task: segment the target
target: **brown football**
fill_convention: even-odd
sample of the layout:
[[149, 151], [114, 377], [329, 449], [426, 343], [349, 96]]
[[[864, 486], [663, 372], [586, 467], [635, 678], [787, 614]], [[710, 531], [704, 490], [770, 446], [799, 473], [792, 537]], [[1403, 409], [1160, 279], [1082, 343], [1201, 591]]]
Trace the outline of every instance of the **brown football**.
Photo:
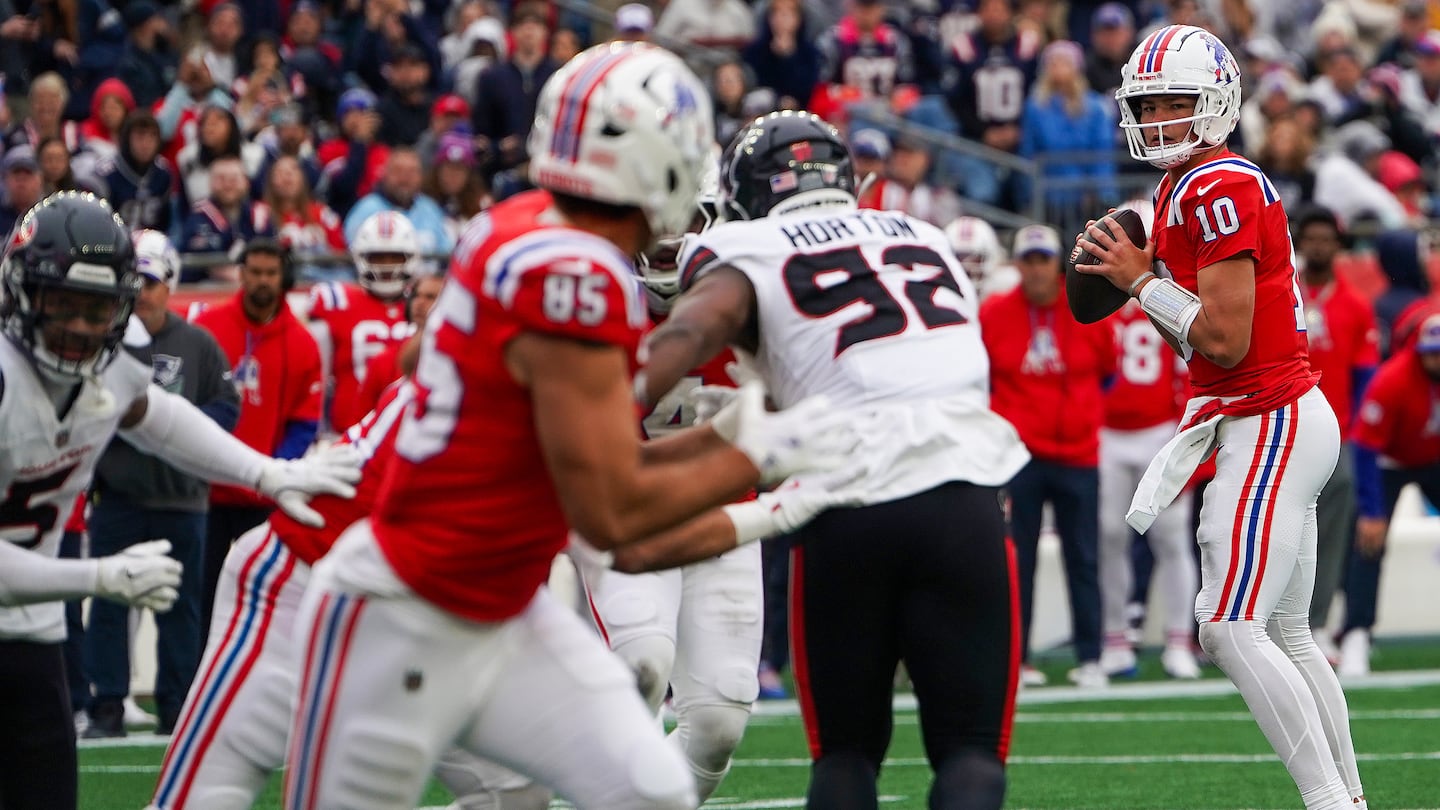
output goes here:
[[[1104, 319], [1124, 306], [1130, 297], [1127, 292], [1116, 287], [1105, 277], [1083, 273], [1076, 269], [1076, 265], [1091, 265], [1100, 263], [1098, 258], [1077, 244], [1070, 255], [1065, 274], [1066, 293], [1072, 314], [1081, 323], [1094, 323]], [[1120, 209], [1109, 215], [1134, 245], [1143, 247], [1147, 241], [1145, 225], [1140, 214], [1131, 209]], [[1097, 226], [1114, 237], [1114, 232], [1103, 218], [1097, 222]], [[1087, 242], [1094, 242], [1086, 235], [1081, 238]]]

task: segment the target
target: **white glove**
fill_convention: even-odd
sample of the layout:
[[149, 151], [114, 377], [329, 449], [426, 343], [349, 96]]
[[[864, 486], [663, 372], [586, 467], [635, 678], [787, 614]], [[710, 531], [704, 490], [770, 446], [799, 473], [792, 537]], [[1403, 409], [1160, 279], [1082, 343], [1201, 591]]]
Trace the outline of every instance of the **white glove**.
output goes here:
[[359, 482], [364, 458], [352, 444], [326, 446], [297, 460], [270, 460], [265, 463], [255, 489], [261, 494], [275, 500], [280, 509], [298, 522], [308, 526], [319, 527], [324, 525], [323, 517], [307, 505], [311, 495], [331, 494], [344, 498], [354, 498], [355, 484]]
[[99, 597], [160, 612], [168, 611], [177, 598], [182, 574], [182, 564], [166, 555], [172, 549], [168, 540], [155, 540], [134, 545], [115, 555], [97, 559], [97, 578], [94, 594]]
[[[799, 472], [835, 469], [851, 461], [850, 454], [860, 445], [860, 438], [850, 418], [831, 410], [827, 397], [817, 396], [808, 398], [783, 411], [767, 413], [764, 403], [765, 391], [758, 383], [750, 382], [741, 387], [734, 401], [712, 420], [712, 428], [747, 456], [760, 472], [761, 483], [774, 483]], [[734, 435], [728, 435], [719, 428], [733, 417]]]
[[[724, 411], [725, 406], [734, 400], [740, 387], [752, 382], [763, 384], [763, 379], [753, 365], [753, 361], [745, 352], [733, 350], [736, 360], [726, 363], [725, 371], [735, 386], [715, 385], [704, 385], [694, 388], [687, 396], [688, 403], [696, 415], [695, 424], [702, 424], [709, 422]], [[735, 435], [733, 419], [711, 426], [728, 441]]]
[[864, 464], [853, 464], [825, 474], [789, 479], [774, 491], [761, 494], [753, 501], [727, 505], [723, 510], [735, 526], [738, 545], [794, 532], [827, 509], [861, 506], [865, 502], [860, 490], [850, 488], [870, 471]]

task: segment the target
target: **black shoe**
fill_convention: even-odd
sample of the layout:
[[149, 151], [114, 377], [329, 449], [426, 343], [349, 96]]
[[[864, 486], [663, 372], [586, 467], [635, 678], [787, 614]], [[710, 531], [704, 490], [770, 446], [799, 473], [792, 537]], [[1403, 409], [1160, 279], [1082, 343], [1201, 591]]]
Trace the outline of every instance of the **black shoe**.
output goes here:
[[127, 733], [124, 724], [124, 709], [122, 701], [107, 699], [94, 699], [89, 709], [89, 726], [83, 734], [83, 738], [88, 739], [119, 738], [126, 737]]
[[154, 734], [161, 736], [169, 736], [173, 733], [178, 720], [178, 712], [172, 712], [163, 710], [158, 710], [158, 722]]

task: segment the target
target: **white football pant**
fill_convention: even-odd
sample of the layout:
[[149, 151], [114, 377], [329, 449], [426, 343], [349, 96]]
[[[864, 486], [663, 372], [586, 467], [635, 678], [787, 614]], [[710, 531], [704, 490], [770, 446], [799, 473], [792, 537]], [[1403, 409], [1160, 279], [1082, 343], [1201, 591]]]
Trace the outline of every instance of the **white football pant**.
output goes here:
[[454, 745], [546, 784], [582, 810], [690, 809], [696, 805], [694, 782], [682, 757], [668, 744], [634, 687], [634, 677], [582, 621], [542, 588], [519, 615], [496, 623], [466, 621], [419, 598], [394, 574], [375, 542], [367, 520], [350, 528], [316, 569], [298, 614], [296, 651], [302, 661], [286, 771], [285, 806], [290, 810], [407, 810], [414, 807], [436, 762]]

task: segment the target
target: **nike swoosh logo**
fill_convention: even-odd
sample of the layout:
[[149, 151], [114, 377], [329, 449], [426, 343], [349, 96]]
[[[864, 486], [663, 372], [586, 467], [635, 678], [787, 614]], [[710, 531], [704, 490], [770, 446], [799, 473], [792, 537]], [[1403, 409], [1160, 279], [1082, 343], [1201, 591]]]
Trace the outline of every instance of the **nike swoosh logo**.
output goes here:
[[1203, 196], [1221, 182], [1219, 179], [1206, 186], [1197, 187], [1197, 196]]

